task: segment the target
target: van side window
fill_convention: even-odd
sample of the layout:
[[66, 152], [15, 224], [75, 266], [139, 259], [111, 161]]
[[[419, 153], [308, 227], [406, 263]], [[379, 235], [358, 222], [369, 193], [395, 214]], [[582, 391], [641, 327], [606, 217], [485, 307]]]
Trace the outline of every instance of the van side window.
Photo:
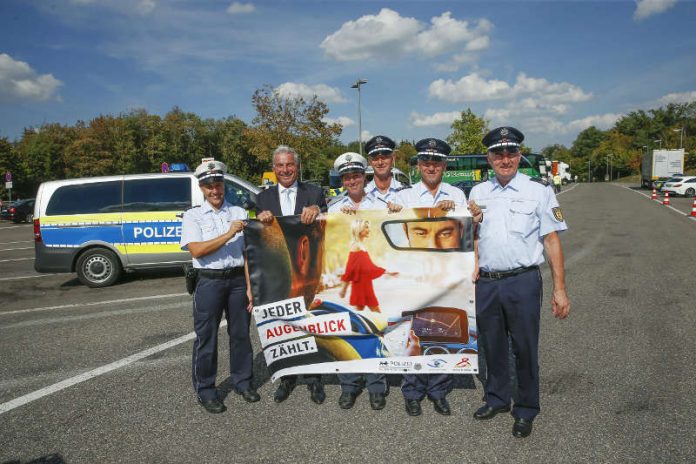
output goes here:
[[239, 185], [225, 178], [225, 200], [229, 203], [235, 206], [238, 206], [245, 209], [250, 209], [254, 207], [256, 202], [255, 195]]
[[75, 185], [66, 185], [58, 188], [51, 197], [46, 210], [46, 215], [60, 215], [106, 213], [121, 212], [121, 180], [115, 181], [90, 183]]
[[124, 184], [124, 199], [123, 212], [170, 211], [178, 211], [188, 209], [191, 205], [191, 181], [189, 177], [173, 177], [171, 178], [155, 178], [126, 180]]

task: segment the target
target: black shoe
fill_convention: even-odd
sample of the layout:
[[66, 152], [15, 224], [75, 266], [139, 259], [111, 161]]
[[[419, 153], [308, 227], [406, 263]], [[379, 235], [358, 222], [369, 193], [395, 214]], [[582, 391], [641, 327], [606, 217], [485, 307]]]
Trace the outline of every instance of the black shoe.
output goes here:
[[405, 407], [407, 412], [409, 416], [420, 416], [422, 412], [421, 406], [419, 400], [410, 400], [406, 399], [405, 402]]
[[258, 402], [260, 399], [260, 395], [254, 389], [250, 388], [249, 389], [242, 391], [237, 391], [236, 393], [242, 396], [245, 401], [251, 403]]
[[513, 436], [517, 438], [524, 438], [530, 435], [532, 431], [533, 424], [533, 420], [531, 420], [520, 418], [515, 418], [515, 420], [512, 431]]
[[487, 404], [485, 404], [476, 411], [473, 415], [474, 418], [478, 420], [485, 420], [493, 418], [496, 414], [510, 411], [510, 407], [506, 406], [501, 408], [495, 409]]
[[209, 400], [201, 400], [199, 397], [198, 402], [207, 412], [215, 414], [225, 412], [227, 408], [220, 400], [216, 398]]
[[321, 404], [325, 401], [326, 397], [324, 389], [322, 384], [318, 382], [312, 382], [314, 383], [308, 384], [308, 388], [311, 393], [310, 396], [311, 400], [317, 404]]
[[440, 399], [436, 399], [430, 400], [433, 402], [434, 408], [436, 412], [442, 415], [448, 416], [452, 414], [451, 413], [450, 407], [445, 397]]
[[339, 398], [338, 403], [341, 409], [350, 409], [354, 406], [358, 393], [356, 392], [343, 392]]
[[369, 399], [370, 405], [373, 410], [379, 410], [383, 409], [386, 405], [386, 399], [385, 394], [381, 393], [369, 393]]
[[294, 388], [295, 384], [286, 380], [281, 380], [280, 384], [274, 394], [274, 401], [277, 403], [281, 403], [287, 399]]

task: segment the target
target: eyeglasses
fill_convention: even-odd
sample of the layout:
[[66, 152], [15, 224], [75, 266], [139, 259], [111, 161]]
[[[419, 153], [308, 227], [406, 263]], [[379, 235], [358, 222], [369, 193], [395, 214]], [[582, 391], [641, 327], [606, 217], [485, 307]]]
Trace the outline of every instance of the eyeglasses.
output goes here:
[[499, 146], [501, 147], [496, 147], [489, 150], [489, 152], [493, 154], [494, 155], [501, 155], [506, 152], [510, 155], [516, 155], [520, 153], [520, 151], [519, 146]]

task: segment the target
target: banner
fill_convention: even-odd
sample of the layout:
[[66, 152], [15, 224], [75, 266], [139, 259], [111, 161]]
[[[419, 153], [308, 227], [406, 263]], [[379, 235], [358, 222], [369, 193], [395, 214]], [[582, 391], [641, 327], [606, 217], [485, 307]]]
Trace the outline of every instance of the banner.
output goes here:
[[278, 217], [269, 226], [251, 219], [244, 231], [254, 300], [254, 315], [265, 359], [274, 381], [284, 375], [308, 373], [478, 373], [474, 288], [471, 278], [474, 265], [472, 220], [466, 209], [458, 209], [446, 215], [437, 208], [417, 208], [392, 214], [382, 210], [359, 211], [355, 214], [336, 213], [323, 215], [312, 225], [301, 224], [298, 216]]

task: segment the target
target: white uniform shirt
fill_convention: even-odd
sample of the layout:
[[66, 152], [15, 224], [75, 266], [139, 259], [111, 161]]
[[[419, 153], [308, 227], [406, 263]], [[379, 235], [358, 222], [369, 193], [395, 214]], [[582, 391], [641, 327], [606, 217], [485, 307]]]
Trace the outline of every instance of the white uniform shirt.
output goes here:
[[383, 204], [381, 201], [375, 199], [375, 197], [371, 195], [365, 195], [360, 203], [356, 205], [350, 198], [347, 194], [337, 198], [337, 200], [330, 204], [328, 208], [328, 213], [340, 212], [342, 207], [347, 206], [360, 210], [373, 209], [380, 209], [380, 203]]
[[433, 196], [421, 180], [410, 188], [403, 189], [398, 192], [395, 202], [407, 208], [426, 207], [433, 207], [439, 202], [445, 200], [453, 200], [456, 206], [466, 206], [467, 202], [466, 195], [462, 190], [447, 183], [442, 182]]
[[375, 203], [374, 209], [387, 209], [387, 202], [395, 202], [398, 191], [403, 185], [392, 176], [391, 182], [386, 193], [382, 193], [377, 187], [374, 179], [367, 184], [365, 188], [365, 192], [376, 200]]
[[486, 271], [503, 271], [540, 264], [544, 262], [543, 237], [551, 232], [567, 230], [567, 226], [562, 217], [558, 202], [551, 186], [547, 186], [533, 180], [528, 176], [518, 172], [514, 178], [503, 188], [495, 177], [473, 187], [469, 198], [481, 206], [485, 206], [483, 222], [479, 226], [478, 233], [479, 237], [478, 248], [480, 269]]
[[[184, 213], [182, 225], [182, 234], [180, 242], [181, 249], [188, 251], [188, 244], [192, 242], [204, 242], [218, 237], [229, 231], [231, 223], [235, 220], [245, 220], [249, 217], [247, 211], [237, 206], [233, 206], [225, 201], [220, 209], [216, 211], [206, 200], [200, 207], [191, 208]], [[223, 246], [214, 252], [202, 257], [192, 259], [194, 268], [215, 269], [225, 269], [244, 266], [244, 239], [243, 232], [239, 232]]]
[[[298, 184], [296, 180], [291, 186], [286, 188], [279, 184], [278, 185], [278, 189], [279, 199], [283, 216], [289, 216], [294, 215], [295, 208], [297, 196]], [[286, 203], [285, 201], [286, 195], [289, 195], [288, 199], [290, 200]]]

